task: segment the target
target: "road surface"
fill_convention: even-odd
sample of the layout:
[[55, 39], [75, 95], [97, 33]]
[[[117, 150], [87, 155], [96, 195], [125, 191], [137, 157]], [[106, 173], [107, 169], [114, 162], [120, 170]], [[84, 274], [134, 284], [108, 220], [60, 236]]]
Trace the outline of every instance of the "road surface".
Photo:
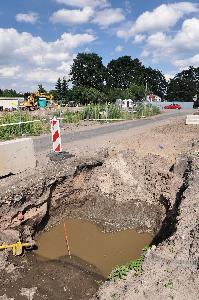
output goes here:
[[[100, 127], [80, 131], [68, 132], [62, 132], [62, 146], [74, 142], [80, 142], [87, 139], [91, 140], [90, 139], [106, 135], [110, 135], [117, 132], [117, 133], [128, 130], [128, 129], [139, 128], [152, 124], [157, 125], [163, 121], [175, 118], [182, 116], [186, 116], [191, 111], [184, 110], [178, 111], [180, 110], [172, 110], [174, 111], [163, 112], [165, 113], [150, 118], [127, 121], [122, 122], [103, 125]], [[34, 138], [34, 145], [36, 153], [44, 152], [52, 148], [51, 135], [47, 135]]]

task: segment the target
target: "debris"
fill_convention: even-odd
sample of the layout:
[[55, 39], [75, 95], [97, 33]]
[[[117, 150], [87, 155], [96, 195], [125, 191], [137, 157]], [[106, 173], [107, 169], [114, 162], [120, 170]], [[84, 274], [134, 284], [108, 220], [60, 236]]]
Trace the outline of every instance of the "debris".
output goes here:
[[33, 300], [33, 298], [35, 294], [37, 291], [37, 287], [34, 287], [29, 289], [27, 288], [22, 288], [21, 290], [21, 294], [22, 296], [26, 296], [28, 299], [29, 300]]

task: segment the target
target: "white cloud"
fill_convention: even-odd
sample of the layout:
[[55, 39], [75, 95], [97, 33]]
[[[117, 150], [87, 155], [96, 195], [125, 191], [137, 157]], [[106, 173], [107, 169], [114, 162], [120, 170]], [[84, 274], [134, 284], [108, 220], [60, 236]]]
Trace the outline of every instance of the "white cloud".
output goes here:
[[16, 15], [16, 19], [18, 22], [22, 22], [34, 24], [36, 23], [39, 17], [37, 13], [31, 12], [26, 14], [24, 13], [25, 14], [21, 13], [20, 13]]
[[40, 37], [36, 37], [26, 32], [19, 33], [15, 28], [6, 29], [0, 28], [0, 77], [4, 77], [1, 81], [3, 87], [7, 81], [7, 87], [8, 87], [17, 82], [19, 87], [22, 87], [27, 90], [31, 84], [36, 84], [40, 81], [48, 85], [56, 81], [58, 77], [67, 76], [69, 72], [70, 66], [75, 55], [74, 49], [92, 42], [97, 38], [95, 36], [87, 33], [81, 34], [63, 33], [60, 38], [52, 42], [46, 42]]
[[174, 78], [175, 75], [166, 73], [165, 75], [164, 73], [164, 76], [167, 82], [168, 82], [173, 78]]
[[199, 54], [197, 54], [193, 56], [186, 59], [176, 60], [174, 61], [174, 65], [175, 65], [180, 69], [186, 69], [190, 66], [197, 66], [198, 68], [199, 64]]
[[188, 19], [183, 22], [182, 27], [178, 32], [173, 35], [172, 34], [168, 34], [161, 32], [155, 33], [149, 36], [146, 42], [146, 44], [143, 52], [148, 53], [152, 60], [157, 63], [161, 61], [169, 62], [179, 68], [187, 67], [190, 65], [199, 66], [199, 19], [195, 18], [191, 18], [193, 19]]
[[146, 33], [165, 32], [169, 30], [176, 25], [177, 22], [185, 16], [199, 11], [198, 4], [189, 2], [177, 2], [179, 3], [167, 4], [163, 4], [159, 6], [152, 11], [147, 11], [143, 13], [138, 17], [136, 21], [132, 23], [128, 30], [121, 30], [123, 29], [118, 30], [117, 35], [119, 37], [127, 39], [127, 38], [132, 37], [140, 33]]
[[126, 19], [123, 13], [122, 9], [118, 8], [106, 8], [106, 9], [96, 12], [96, 14], [92, 22], [102, 27], [103, 28], [105, 28], [113, 24], [118, 23]]
[[105, 7], [109, 5], [109, 4], [107, 0], [55, 0], [57, 3], [62, 4], [63, 4], [74, 7], [78, 7], [82, 8], [90, 6], [88, 7]]
[[146, 39], [146, 35], [139, 34], [138, 33], [135, 37], [133, 42], [136, 43], [141, 43]]
[[119, 45], [115, 48], [116, 53], [117, 52], [122, 52], [124, 48], [123, 46]]
[[11, 77], [16, 76], [19, 71], [20, 67], [18, 66], [13, 66], [9, 67], [7, 66], [3, 66], [1, 67], [0, 65], [0, 77], [4, 77], [7, 78]]
[[62, 9], [55, 12], [54, 12], [50, 18], [50, 19], [52, 23], [71, 24], [81, 24], [86, 23], [90, 20], [94, 13], [93, 9], [89, 7], [86, 7], [81, 10], [74, 10]]
[[191, 13], [196, 12], [198, 11], [198, 7], [196, 4], [189, 2], [178, 2], [180, 3], [168, 4], [163, 4], [158, 7], [151, 12], [148, 11], [139, 16], [134, 25], [132, 26], [131, 31], [132, 34], [140, 32], [161, 31], [166, 31], [174, 26], [182, 17]]

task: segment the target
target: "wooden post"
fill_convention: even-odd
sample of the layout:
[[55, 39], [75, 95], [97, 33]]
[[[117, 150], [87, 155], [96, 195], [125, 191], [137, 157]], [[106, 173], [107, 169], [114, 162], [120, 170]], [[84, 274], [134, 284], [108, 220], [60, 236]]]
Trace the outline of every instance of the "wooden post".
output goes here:
[[67, 246], [68, 253], [71, 260], [71, 254], [70, 250], [69, 243], [67, 235], [67, 231], [66, 224], [64, 221], [64, 228], [65, 238]]

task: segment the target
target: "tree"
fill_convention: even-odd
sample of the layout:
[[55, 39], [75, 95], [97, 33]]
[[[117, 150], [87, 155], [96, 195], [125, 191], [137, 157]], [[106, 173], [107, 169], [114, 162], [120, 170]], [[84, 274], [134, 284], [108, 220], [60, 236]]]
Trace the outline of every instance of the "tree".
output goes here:
[[107, 99], [105, 94], [102, 92], [101, 92], [94, 88], [89, 88], [81, 86], [82, 87], [73, 87], [72, 91], [71, 89], [69, 95], [70, 100], [75, 102], [83, 104], [83, 105], [91, 103], [99, 103], [106, 102]]
[[141, 100], [144, 98], [145, 94], [145, 87], [142, 85], [137, 85], [133, 83], [131, 84], [130, 85], [128, 89], [127, 88], [128, 98], [129, 98], [136, 101]]
[[145, 76], [144, 74], [145, 84], [147, 80], [147, 82], [148, 88], [150, 92], [155, 94], [163, 98], [166, 96], [167, 86], [167, 82], [164, 76], [159, 70], [153, 69], [150, 67], [147, 68], [145, 68]]
[[195, 95], [199, 96], [199, 68], [189, 67], [189, 69], [188, 70], [184, 70], [176, 75], [173, 79], [171, 79], [169, 84], [168, 87], [167, 95], [167, 99], [172, 100], [188, 101], [189, 102], [193, 101], [193, 99]]
[[124, 56], [112, 61], [107, 65], [107, 76], [106, 80], [108, 88], [114, 88], [127, 89], [131, 83], [133, 83], [138, 84], [138, 85], [143, 83], [144, 71], [144, 67], [143, 67], [141, 62], [137, 59], [133, 59], [129, 56]]
[[38, 92], [41, 93], [47, 93], [42, 84], [38, 84]]
[[79, 53], [75, 59], [74, 60], [70, 73], [72, 82], [75, 87], [83, 87], [94, 88], [100, 90], [104, 89], [103, 88], [105, 77], [105, 67], [103, 66], [102, 59], [101, 57], [94, 53]]
[[65, 78], [64, 76], [62, 82], [61, 87], [62, 93], [62, 97], [65, 103], [66, 101], [67, 103], [68, 95], [68, 83], [66, 79]]
[[62, 83], [60, 78], [59, 77], [55, 86], [55, 89], [60, 100], [61, 97], [62, 99]]

